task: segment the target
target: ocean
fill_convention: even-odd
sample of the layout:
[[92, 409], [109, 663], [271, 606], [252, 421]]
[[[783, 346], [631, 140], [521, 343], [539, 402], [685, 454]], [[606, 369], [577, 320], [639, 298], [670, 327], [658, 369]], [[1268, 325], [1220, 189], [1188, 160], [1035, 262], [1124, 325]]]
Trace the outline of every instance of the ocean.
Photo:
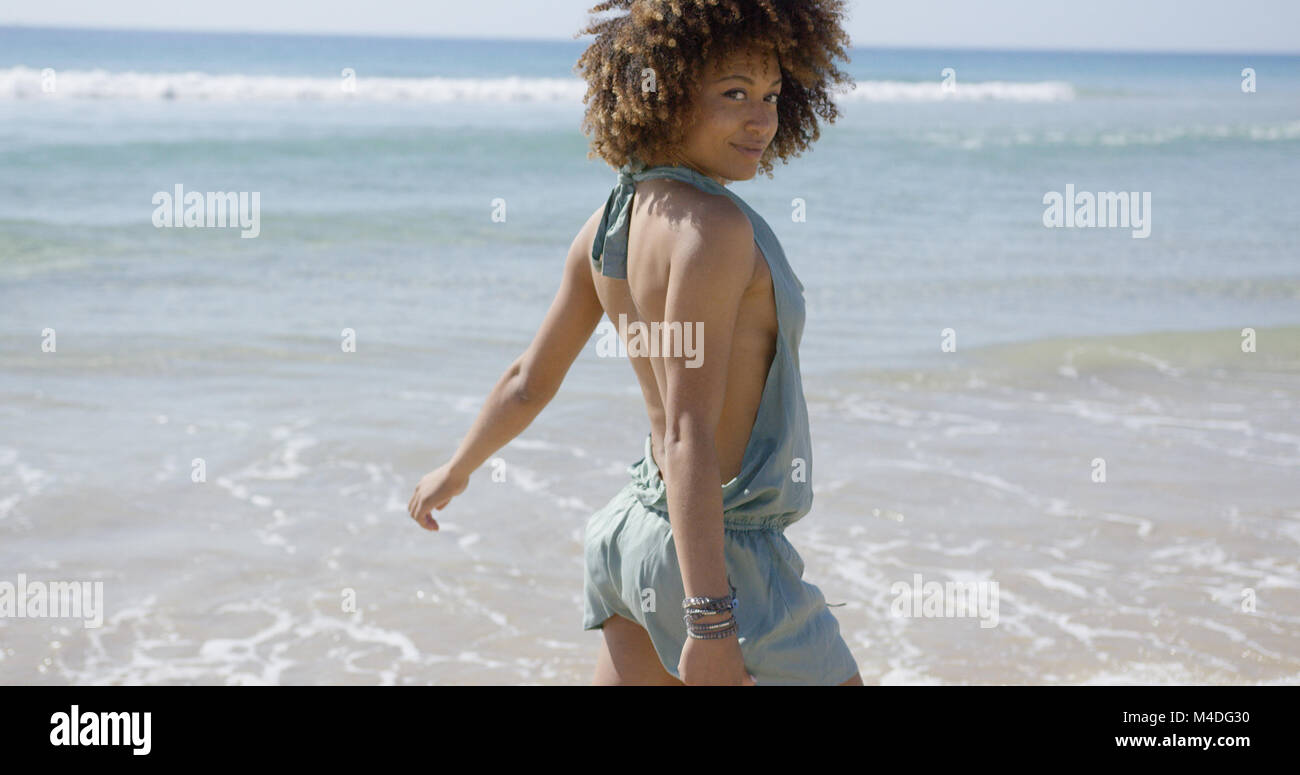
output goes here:
[[[70, 617], [0, 615], [0, 684], [588, 684], [600, 634], [581, 630], [584, 521], [623, 485], [649, 428], [632, 370], [597, 354], [595, 335], [551, 405], [438, 515], [441, 533], [421, 531], [405, 512], [417, 479], [452, 454], [497, 378], [531, 340], [555, 293], [569, 242], [616, 182], [613, 169], [587, 155], [580, 125], [584, 87], [570, 71], [585, 43], [0, 28], [0, 586], [41, 581], [103, 582], [102, 627]], [[1300, 683], [1300, 56], [853, 49], [847, 69], [858, 87], [836, 98], [842, 115], [801, 158], [733, 188], [771, 224], [804, 286], [808, 317], [800, 354], [816, 458], [813, 511], [786, 532], [835, 611], [867, 684]], [[258, 229], [158, 227], [158, 195], [182, 191], [257, 193]], [[1140, 225], [1048, 227], [1050, 193], [1130, 194]], [[997, 618], [916, 614], [909, 601], [929, 582], [996, 584]]]

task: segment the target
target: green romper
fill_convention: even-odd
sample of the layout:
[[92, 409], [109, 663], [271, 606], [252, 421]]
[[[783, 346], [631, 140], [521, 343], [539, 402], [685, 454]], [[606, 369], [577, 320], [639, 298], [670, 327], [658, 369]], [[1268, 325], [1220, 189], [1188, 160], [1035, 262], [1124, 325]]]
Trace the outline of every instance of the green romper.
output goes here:
[[[775, 351], [739, 474], [723, 486], [724, 557], [729, 581], [739, 602], [734, 612], [744, 664], [760, 685], [835, 685], [850, 679], [859, 669], [819, 588], [801, 579], [805, 565], [783, 530], [809, 512], [813, 500], [811, 442], [797, 353], [805, 321], [803, 289], [769, 225], [737, 195], [715, 181], [684, 166], [650, 166], [635, 162], [620, 169], [619, 182], [611, 194], [594, 240], [592, 260], [603, 276], [626, 279], [627, 239], [636, 181], [667, 177], [690, 183], [706, 192], [729, 197], [747, 215], [772, 276], [779, 330]], [[632, 480], [588, 520], [585, 531], [584, 630], [598, 629], [612, 613], [634, 620], [646, 629], [664, 668], [675, 677], [687, 634], [681, 604], [685, 594], [668, 515], [666, 489], [653, 456], [651, 434], [646, 435], [643, 457], [627, 468]]]

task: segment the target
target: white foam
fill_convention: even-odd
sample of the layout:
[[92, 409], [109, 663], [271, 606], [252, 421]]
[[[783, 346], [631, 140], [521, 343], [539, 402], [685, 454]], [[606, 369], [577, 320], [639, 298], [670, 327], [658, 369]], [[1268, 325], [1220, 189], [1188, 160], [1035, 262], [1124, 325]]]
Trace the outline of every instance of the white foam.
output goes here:
[[1080, 685], [1173, 684], [1186, 684], [1198, 682], [1193, 672], [1184, 663], [1136, 663], [1130, 662], [1117, 669], [1110, 669], [1097, 672], [1085, 680], [1074, 682]]
[[1100, 518], [1106, 521], [1119, 523], [1137, 525], [1137, 535], [1140, 537], [1147, 537], [1151, 532], [1153, 525], [1151, 521], [1146, 519], [1129, 515], [1107, 512], [1100, 514]]
[[589, 455], [582, 447], [558, 444], [534, 439], [528, 439], [514, 438], [506, 446], [527, 450], [550, 451], [562, 451], [579, 458], [584, 458]]
[[0, 499], [0, 520], [4, 520], [15, 511], [18, 504], [25, 499], [29, 500], [38, 495], [58, 478], [50, 472], [28, 465], [19, 459], [18, 449], [3, 446], [0, 450], [0, 488], [12, 491]]
[[1280, 123], [1257, 125], [1239, 123], [1212, 125], [1168, 126], [1151, 129], [1126, 129], [1105, 131], [1090, 127], [1076, 129], [1069, 132], [1050, 130], [1042, 132], [974, 129], [946, 130], [930, 130], [912, 135], [919, 141], [951, 148], [978, 150], [986, 147], [1003, 148], [1022, 146], [1063, 145], [1081, 147], [1127, 147], [1154, 146], [1185, 142], [1212, 141], [1269, 143], [1300, 140], [1300, 120]]
[[[159, 615], [156, 598], [152, 596], [109, 617], [103, 628], [86, 631], [89, 642], [84, 665], [75, 667], [60, 660], [61, 673], [73, 684], [151, 684], [175, 681], [236, 684], [276, 685], [284, 682], [286, 670], [300, 666], [305, 656], [300, 646], [319, 636], [330, 636], [339, 644], [330, 656], [341, 659], [343, 672], [363, 675], [383, 685], [395, 684], [403, 667], [433, 664], [450, 658], [422, 653], [405, 632], [364, 622], [360, 613], [344, 618], [316, 613], [295, 617], [289, 610], [265, 600], [234, 602], [216, 608], [214, 614], [263, 614], [272, 621], [241, 635], [200, 639], [182, 638], [171, 628], [171, 618]], [[362, 668], [353, 663], [362, 658], [376, 659], [377, 654], [388, 661], [383, 667]], [[192, 646], [186, 655], [175, 654], [178, 647]], [[162, 626], [161, 637], [145, 637]], [[124, 655], [119, 644], [125, 637], [128, 650]], [[107, 640], [116, 644], [111, 652]]]
[[1076, 597], [1086, 599], [1090, 597], [1088, 590], [1084, 587], [1054, 575], [1048, 571], [1040, 569], [1026, 569], [1021, 572], [1037, 581], [1047, 589], [1059, 590]]
[[[253, 101], [340, 101], [442, 103], [479, 102], [521, 102], [581, 104], [588, 85], [583, 79], [519, 77], [479, 78], [416, 77], [370, 77], [360, 73], [353, 79], [330, 77], [217, 74], [198, 72], [152, 72], [92, 70], [57, 70], [52, 93], [43, 91], [42, 69], [20, 66], [0, 69], [0, 99], [87, 99]], [[1064, 82], [982, 82], [960, 83], [950, 91], [937, 82], [865, 81], [834, 93], [836, 100], [847, 102], [905, 102], [978, 101], [1055, 102], [1075, 99], [1074, 87]]]
[[346, 81], [340, 77], [310, 77], [203, 73], [199, 72], [113, 72], [102, 70], [57, 70], [53, 93], [43, 92], [41, 70], [24, 67], [0, 69], [0, 99], [89, 99], [247, 101], [338, 101], [443, 103], [450, 102], [548, 102], [581, 104], [586, 83], [576, 78], [391, 78], [358, 76], [352, 83], [354, 90], [345, 89]]
[[1030, 82], [1006, 82], [1002, 81], [955, 83], [954, 88], [947, 90], [939, 80], [918, 82], [888, 81], [866, 81], [857, 83], [855, 88], [847, 91], [841, 90], [836, 93], [839, 100], [849, 102], [910, 102], [981, 101], [1048, 102], [1069, 101], [1075, 99], [1075, 90], [1070, 83], [1058, 81]]

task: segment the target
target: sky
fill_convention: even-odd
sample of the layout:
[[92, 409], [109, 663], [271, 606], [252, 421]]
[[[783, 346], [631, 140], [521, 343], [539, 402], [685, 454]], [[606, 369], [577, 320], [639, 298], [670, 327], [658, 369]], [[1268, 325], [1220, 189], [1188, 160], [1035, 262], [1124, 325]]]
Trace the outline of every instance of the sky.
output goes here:
[[[848, 0], [847, 30], [854, 46], [1016, 49], [1180, 51], [1263, 53], [1300, 53], [1300, 0], [892, 0]], [[240, 0], [200, 3], [171, 0], [44, 0], [29, 2], [15, 1], [0, 9], [0, 25], [58, 26], [453, 37], [572, 39], [597, 0]]]

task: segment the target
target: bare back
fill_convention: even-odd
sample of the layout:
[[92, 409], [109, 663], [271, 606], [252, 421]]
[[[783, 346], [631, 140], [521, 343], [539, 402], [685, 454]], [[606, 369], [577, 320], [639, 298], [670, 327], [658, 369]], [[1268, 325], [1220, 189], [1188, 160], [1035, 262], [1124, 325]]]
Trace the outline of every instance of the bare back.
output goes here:
[[[638, 182], [629, 223], [626, 280], [607, 277], [592, 267], [592, 278], [602, 309], [617, 329], [621, 314], [629, 326], [634, 322], [664, 322], [672, 249], [684, 231], [706, 229], [711, 214], [719, 214], [719, 208], [736, 208], [727, 197], [706, 193], [686, 183], [669, 179], [654, 179]], [[751, 242], [753, 258], [748, 282], [740, 302], [728, 363], [723, 408], [714, 434], [722, 486], [739, 475], [774, 354], [779, 330], [771, 272], [757, 244]], [[643, 395], [652, 429], [652, 449], [655, 461], [664, 461], [666, 382], [663, 357], [629, 357]], [[584, 241], [589, 255], [603, 207], [584, 226]], [[627, 346], [625, 331], [618, 331]]]

